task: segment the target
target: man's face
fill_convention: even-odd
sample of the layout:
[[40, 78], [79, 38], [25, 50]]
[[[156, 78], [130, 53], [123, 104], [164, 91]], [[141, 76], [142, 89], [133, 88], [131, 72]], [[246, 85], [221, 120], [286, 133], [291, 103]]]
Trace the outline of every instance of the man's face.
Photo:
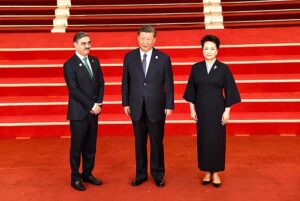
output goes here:
[[141, 50], [146, 53], [147, 52], [153, 48], [155, 41], [156, 38], [154, 37], [153, 33], [151, 33], [141, 32], [138, 36], [138, 43]]
[[83, 56], [87, 56], [89, 54], [91, 46], [91, 42], [90, 37], [86, 36], [80, 39], [76, 42], [74, 42], [74, 45], [76, 50], [79, 54]]

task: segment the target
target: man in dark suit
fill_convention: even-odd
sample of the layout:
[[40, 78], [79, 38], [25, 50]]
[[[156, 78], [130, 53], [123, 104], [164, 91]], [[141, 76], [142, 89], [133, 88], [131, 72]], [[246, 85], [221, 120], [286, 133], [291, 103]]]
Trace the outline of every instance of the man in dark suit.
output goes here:
[[135, 140], [136, 164], [136, 177], [132, 182], [132, 186], [138, 186], [147, 180], [147, 144], [148, 132], [150, 137], [151, 150], [150, 157], [150, 172], [157, 186], [162, 187], [165, 185], [164, 176], [165, 172], [164, 159], [164, 149], [163, 145], [165, 118], [171, 114], [174, 107], [174, 88], [172, 68], [170, 57], [164, 53], [154, 48], [153, 49], [156, 38], [156, 31], [154, 27], [150, 26], [142, 26], [138, 32], [138, 40], [139, 48], [132, 51], [126, 54], [124, 60], [122, 84], [122, 104], [124, 107], [125, 113], [131, 117], [134, 130]]
[[[69, 95], [68, 110], [67, 117], [70, 121], [71, 137], [70, 159], [71, 171], [71, 185], [75, 190], [84, 191], [85, 187], [82, 182], [87, 182], [96, 185], [101, 185], [102, 181], [93, 176], [92, 173], [94, 167], [96, 148], [98, 124], [98, 116], [101, 112], [104, 90], [104, 81], [103, 76], [98, 59], [95, 57], [89, 55], [91, 45], [91, 41], [89, 35], [83, 32], [79, 32], [74, 35], [73, 40], [76, 52], [73, 56], [64, 63], [64, 77], [68, 87]], [[82, 174], [78, 173], [82, 156]]]

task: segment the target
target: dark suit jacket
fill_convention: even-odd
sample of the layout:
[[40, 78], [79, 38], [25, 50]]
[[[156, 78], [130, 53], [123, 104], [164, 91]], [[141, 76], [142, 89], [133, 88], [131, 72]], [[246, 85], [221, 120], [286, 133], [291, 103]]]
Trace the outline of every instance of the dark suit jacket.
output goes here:
[[130, 106], [130, 113], [132, 120], [136, 121], [141, 118], [143, 101], [145, 101], [145, 106], [148, 117], [153, 122], [161, 120], [165, 118], [165, 109], [174, 109], [174, 88], [173, 75], [170, 57], [161, 51], [154, 49], [153, 50], [149, 66], [146, 77], [145, 77], [142, 66], [140, 52], [138, 48], [125, 55], [123, 68], [122, 89], [122, 106]]
[[92, 56], [88, 56], [89, 61], [91, 65], [93, 72], [93, 80], [90, 76], [87, 70], [82, 62], [78, 56], [75, 54], [64, 63], [64, 77], [68, 87], [69, 97], [67, 119], [72, 120], [82, 120], [86, 118], [95, 103], [102, 103], [103, 99], [104, 91], [104, 82], [103, 75], [101, 69], [100, 64], [97, 58]]

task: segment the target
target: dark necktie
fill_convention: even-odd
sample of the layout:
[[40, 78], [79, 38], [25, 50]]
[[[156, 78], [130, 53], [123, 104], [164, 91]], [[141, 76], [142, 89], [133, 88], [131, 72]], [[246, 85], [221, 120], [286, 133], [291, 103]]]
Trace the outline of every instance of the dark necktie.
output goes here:
[[84, 63], [84, 67], [85, 66], [87, 70], [90, 75], [91, 78], [93, 78], [93, 73], [90, 68], [87, 61], [87, 57], [84, 57], [83, 59]]
[[146, 77], [146, 68], [147, 64], [146, 60], [147, 54], [144, 54], [143, 57], [143, 58], [142, 62], [143, 70]]

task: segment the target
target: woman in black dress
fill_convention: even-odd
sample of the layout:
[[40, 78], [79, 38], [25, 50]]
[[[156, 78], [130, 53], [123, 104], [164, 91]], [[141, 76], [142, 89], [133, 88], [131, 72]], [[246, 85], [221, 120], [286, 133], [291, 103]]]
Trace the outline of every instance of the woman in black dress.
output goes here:
[[203, 53], [205, 60], [201, 62], [195, 63], [192, 67], [187, 86], [184, 95], [184, 99], [190, 103], [190, 108], [191, 116], [197, 123], [197, 134], [198, 166], [200, 170], [205, 171], [205, 175], [202, 181], [203, 185], [209, 184], [212, 179], [212, 184], [216, 187], [221, 187], [221, 181], [218, 172], [224, 171], [225, 167], [226, 135], [226, 123], [228, 122], [230, 115], [230, 106], [241, 101], [240, 96], [235, 81], [231, 72], [227, 65], [217, 60], [216, 58], [220, 44], [219, 39], [213, 35], [207, 35], [202, 38], [201, 42]]

